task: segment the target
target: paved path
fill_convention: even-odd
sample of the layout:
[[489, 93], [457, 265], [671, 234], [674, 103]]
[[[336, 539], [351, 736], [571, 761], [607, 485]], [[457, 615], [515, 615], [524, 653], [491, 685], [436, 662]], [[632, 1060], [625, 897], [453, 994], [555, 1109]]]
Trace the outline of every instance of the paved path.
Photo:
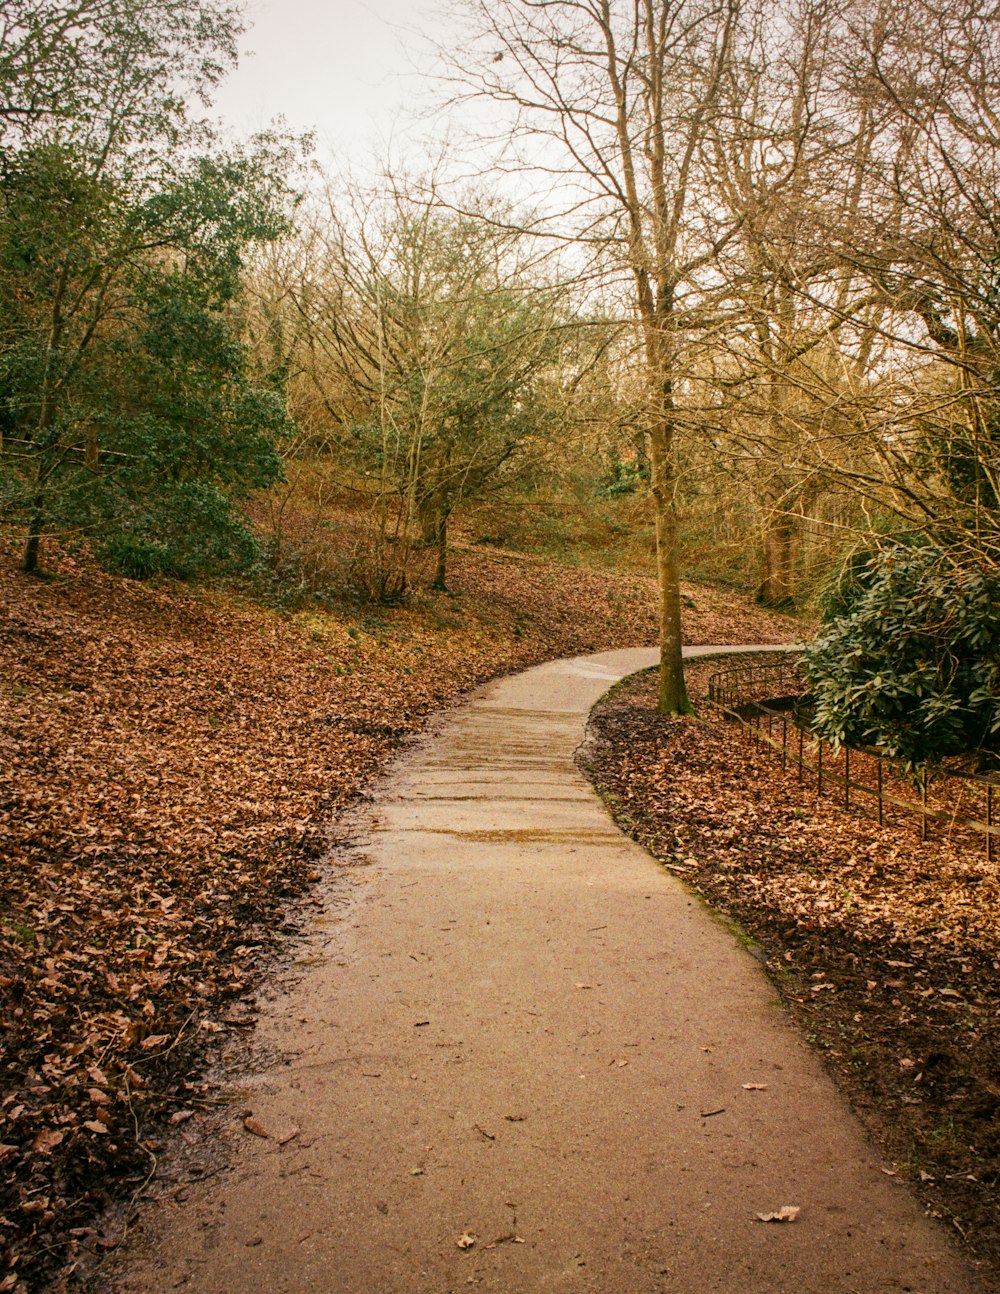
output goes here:
[[[549, 664], [486, 687], [398, 765], [369, 817], [364, 866], [345, 870], [303, 951], [300, 979], [265, 1010], [258, 1037], [279, 1058], [252, 1080], [247, 1099], [269, 1140], [241, 1131], [236, 1170], [159, 1213], [157, 1239], [134, 1256], [126, 1289], [140, 1291], [434, 1294], [466, 1290], [611, 1294], [874, 1294], [883, 1290], [941, 1294], [974, 1289], [941, 1230], [929, 1225], [902, 1185], [890, 1179], [813, 1056], [788, 1023], [757, 962], [674, 879], [619, 833], [572, 762], [589, 709], [613, 680], [653, 661], [649, 652], [623, 652]], [[802, 1209], [794, 1224], [764, 1224], [755, 1217], [788, 1204]]]

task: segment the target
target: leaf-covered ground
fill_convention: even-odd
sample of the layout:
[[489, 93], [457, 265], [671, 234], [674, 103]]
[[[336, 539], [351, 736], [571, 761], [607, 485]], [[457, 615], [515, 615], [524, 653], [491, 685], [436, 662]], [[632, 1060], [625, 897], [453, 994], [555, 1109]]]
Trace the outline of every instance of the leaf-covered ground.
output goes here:
[[[912, 1182], [931, 1211], [948, 1222], [995, 1280], [1000, 1272], [1000, 862], [988, 863], [982, 845], [960, 852], [937, 838], [922, 845], [913, 819], [879, 829], [877, 821], [845, 811], [797, 782], [797, 776], [703, 706], [704, 719], [674, 721], [655, 714], [654, 679], [645, 674], [615, 689], [595, 714], [587, 756], [590, 771], [621, 825], [753, 938], [775, 984], [894, 1164], [893, 1171]], [[697, 701], [718, 663], [689, 667], [689, 686]]]
[[[101, 1210], [128, 1202], [155, 1171], [165, 1138], [213, 1098], [205, 1074], [227, 1039], [252, 1025], [254, 995], [281, 939], [295, 930], [296, 903], [322, 875], [330, 825], [429, 716], [481, 681], [553, 656], [649, 643], [654, 635], [654, 591], [650, 580], [608, 575], [480, 548], [455, 555], [452, 595], [426, 595], [404, 610], [353, 617], [314, 611], [285, 616], [217, 593], [165, 589], [117, 579], [64, 557], [46, 582], [17, 575], [13, 548], [0, 544], [0, 1229], [0, 1291], [31, 1291], [67, 1282], [79, 1255], [116, 1240], [100, 1228]], [[690, 587], [684, 615], [691, 642], [785, 641], [797, 635], [794, 623], [761, 612], [736, 596]]]

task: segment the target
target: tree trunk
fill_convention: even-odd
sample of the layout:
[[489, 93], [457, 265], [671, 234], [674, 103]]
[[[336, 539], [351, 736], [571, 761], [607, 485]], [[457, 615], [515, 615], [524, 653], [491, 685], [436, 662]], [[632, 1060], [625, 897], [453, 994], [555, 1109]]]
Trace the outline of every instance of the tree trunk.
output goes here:
[[673, 437], [670, 429], [661, 426], [650, 433], [652, 485], [655, 515], [660, 647], [658, 707], [660, 713], [676, 715], [693, 713], [685, 683], [682, 651], [681, 606], [679, 586], [678, 531], [674, 494]]
[[37, 571], [41, 537], [45, 523], [45, 499], [44, 490], [56, 463], [46, 461], [52, 450], [51, 438], [56, 416], [56, 401], [53, 371], [63, 332], [63, 306], [69, 278], [69, 257], [63, 260], [53, 304], [41, 385], [37, 431], [39, 457], [35, 478], [35, 490], [21, 566], [25, 573], [32, 574]]
[[776, 608], [790, 605], [794, 599], [794, 578], [797, 531], [795, 519], [789, 516], [779, 514], [771, 519], [764, 536], [762, 559], [762, 576], [757, 591], [757, 601], [763, 605]]
[[44, 522], [43, 496], [39, 493], [33, 501], [27, 536], [23, 553], [21, 567], [22, 571], [28, 574], [33, 574], [37, 572], [41, 538]]
[[428, 493], [419, 495], [416, 502], [416, 514], [420, 532], [420, 542], [426, 549], [436, 546], [438, 542], [438, 512], [437, 501], [434, 495]]
[[442, 511], [437, 518], [436, 532], [437, 559], [435, 576], [432, 586], [435, 590], [446, 592], [447, 558], [447, 531], [448, 517], [446, 512]]
[[636, 460], [636, 467], [639, 478], [644, 481], [649, 481], [651, 476], [650, 461], [646, 435], [645, 431], [638, 431], [632, 437]]

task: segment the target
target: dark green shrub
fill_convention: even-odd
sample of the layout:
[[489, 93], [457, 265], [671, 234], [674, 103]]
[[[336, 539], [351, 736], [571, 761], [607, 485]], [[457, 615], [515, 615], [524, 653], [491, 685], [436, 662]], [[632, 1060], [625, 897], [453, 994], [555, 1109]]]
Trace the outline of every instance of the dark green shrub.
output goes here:
[[108, 513], [95, 524], [95, 552], [102, 565], [131, 579], [147, 579], [164, 576], [187, 580], [210, 572], [246, 571], [260, 556], [259, 545], [225, 492], [201, 482], [178, 484], [138, 499], [108, 493], [101, 496]]
[[1000, 575], [995, 570], [956, 566], [938, 547], [928, 545], [914, 549], [896, 545], [874, 556], [852, 579], [853, 595], [844, 610], [806, 652], [804, 667], [815, 698], [815, 729], [828, 740], [853, 746], [877, 746], [913, 765], [995, 746], [1000, 732]]
[[615, 461], [608, 472], [597, 484], [595, 491], [598, 497], [613, 498], [635, 493], [645, 478], [638, 465], [634, 463]]

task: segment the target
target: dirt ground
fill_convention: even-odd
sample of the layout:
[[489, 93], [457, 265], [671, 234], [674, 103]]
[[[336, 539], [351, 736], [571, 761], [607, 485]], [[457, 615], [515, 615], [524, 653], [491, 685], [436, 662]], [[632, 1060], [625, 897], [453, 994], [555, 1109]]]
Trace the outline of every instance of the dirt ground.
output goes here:
[[653, 676], [643, 674], [613, 690], [594, 713], [587, 764], [620, 825], [746, 933], [801, 1026], [891, 1161], [934, 1215], [944, 1219], [1000, 1280], [1000, 868], [979, 849], [959, 849], [937, 838], [921, 844], [913, 820], [881, 828], [869, 817], [837, 807], [761, 751], [734, 725], [726, 725], [703, 704], [708, 678], [722, 662], [691, 665], [688, 684], [704, 718], [680, 721], [656, 715]]

